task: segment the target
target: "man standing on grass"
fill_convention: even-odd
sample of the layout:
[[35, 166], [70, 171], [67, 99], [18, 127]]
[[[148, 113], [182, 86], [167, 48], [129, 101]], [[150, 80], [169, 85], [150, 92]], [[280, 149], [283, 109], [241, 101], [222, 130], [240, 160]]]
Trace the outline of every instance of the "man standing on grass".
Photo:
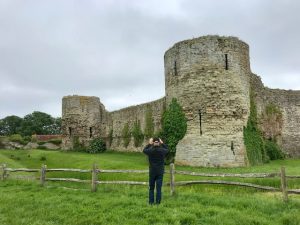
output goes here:
[[168, 148], [167, 147], [162, 141], [160, 138], [151, 138], [148, 145], [144, 148], [143, 152], [148, 156], [149, 162], [149, 203], [150, 205], [154, 204], [154, 190], [156, 185], [156, 199], [155, 203], [160, 205], [161, 199], [161, 190], [163, 181], [164, 167], [164, 161], [165, 157], [168, 152]]

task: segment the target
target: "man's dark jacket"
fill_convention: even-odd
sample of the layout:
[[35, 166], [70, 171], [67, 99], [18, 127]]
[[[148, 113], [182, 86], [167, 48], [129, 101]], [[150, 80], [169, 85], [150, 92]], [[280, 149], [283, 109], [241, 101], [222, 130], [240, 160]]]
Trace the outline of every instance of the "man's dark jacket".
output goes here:
[[152, 173], [159, 174], [163, 174], [164, 172], [164, 159], [168, 151], [167, 145], [163, 144], [159, 145], [160, 146], [155, 146], [148, 144], [144, 149], [143, 151], [147, 156], [148, 154], [150, 171]]

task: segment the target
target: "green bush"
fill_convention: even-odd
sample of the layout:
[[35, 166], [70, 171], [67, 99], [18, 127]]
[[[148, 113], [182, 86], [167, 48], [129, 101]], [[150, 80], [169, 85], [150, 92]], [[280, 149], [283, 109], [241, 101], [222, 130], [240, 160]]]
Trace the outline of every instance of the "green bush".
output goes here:
[[49, 140], [48, 142], [56, 145], [60, 145], [62, 142], [62, 140], [60, 139], [51, 139], [53, 140]]
[[140, 121], [138, 120], [136, 121], [135, 121], [132, 131], [132, 135], [134, 139], [134, 146], [137, 147], [141, 146], [143, 144], [144, 138], [144, 134], [142, 133]]
[[47, 147], [42, 145], [38, 145], [37, 149], [47, 149]]
[[41, 156], [40, 159], [40, 161], [46, 161], [46, 156]]
[[6, 137], [4, 136], [0, 136], [0, 149], [1, 149], [5, 148], [5, 144], [4, 143], [6, 139]]
[[179, 141], [185, 136], [187, 128], [187, 120], [181, 106], [180, 105], [174, 97], [166, 110], [163, 115], [162, 126], [162, 137], [165, 142], [168, 146], [169, 150], [169, 154], [167, 155], [166, 162], [167, 164], [173, 162], [175, 157], [176, 151], [176, 147]]
[[268, 157], [272, 160], [280, 159], [284, 159], [284, 155], [282, 151], [275, 141], [271, 140], [266, 140], [265, 143], [265, 147]]
[[26, 136], [23, 138], [25, 142], [29, 143], [31, 141], [31, 137], [30, 136]]
[[124, 126], [122, 130], [123, 145], [126, 149], [127, 148], [130, 142], [131, 138], [131, 136], [128, 121]]
[[10, 136], [9, 137], [9, 141], [14, 142], [16, 142], [22, 144], [24, 141], [23, 137], [19, 134], [14, 134]]
[[38, 145], [42, 145], [48, 143], [45, 141], [38, 141], [37, 143]]
[[106, 151], [106, 145], [103, 139], [99, 138], [97, 138], [93, 139], [90, 143], [89, 146], [86, 150], [87, 152], [92, 153], [100, 153]]

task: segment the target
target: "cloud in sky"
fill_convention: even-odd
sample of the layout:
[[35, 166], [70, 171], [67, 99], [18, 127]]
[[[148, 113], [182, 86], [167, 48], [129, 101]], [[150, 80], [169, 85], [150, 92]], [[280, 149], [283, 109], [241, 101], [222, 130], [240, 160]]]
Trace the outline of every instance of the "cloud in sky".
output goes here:
[[13, 114], [23, 116], [35, 110], [46, 112], [54, 116], [61, 116], [61, 100], [63, 96], [73, 94], [98, 96], [109, 111], [157, 99], [164, 96], [164, 79], [163, 56], [165, 51], [178, 41], [209, 34], [236, 36], [249, 44], [252, 71], [261, 76], [264, 83], [269, 87], [289, 89], [300, 89], [300, 43], [300, 31], [297, 23], [300, 19], [300, 2], [295, 0], [267, 0], [263, 1], [229, 0], [219, 1], [215, 0], [199, 1], [186, 0], [150, 1], [135, 0], [131, 1], [104, 1], [88, 0], [84, 1], [50, 0], [40, 1], [0, 0], [0, 118]]

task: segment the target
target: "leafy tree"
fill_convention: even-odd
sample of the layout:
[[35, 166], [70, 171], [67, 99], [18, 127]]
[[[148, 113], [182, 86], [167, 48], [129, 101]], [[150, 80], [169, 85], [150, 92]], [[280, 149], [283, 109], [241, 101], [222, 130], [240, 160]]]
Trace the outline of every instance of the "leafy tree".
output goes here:
[[17, 116], [13, 115], [12, 116], [8, 116], [0, 120], [0, 135], [6, 136], [10, 136], [10, 135], [19, 133], [20, 131], [20, 126], [23, 120], [23, 119]]
[[[33, 134], [52, 134], [52, 131], [57, 129], [56, 126], [57, 125], [53, 126], [54, 123], [55, 125], [55, 119], [54, 119], [48, 114], [41, 112], [35, 111], [31, 114], [29, 114], [25, 116], [22, 122], [21, 127], [21, 134], [24, 136], [29, 136]], [[59, 124], [59, 119], [58, 122]]]
[[143, 142], [144, 138], [144, 136], [141, 129], [141, 125], [139, 120], [136, 120], [133, 127], [132, 132], [132, 133], [134, 140], [134, 146], [137, 147], [141, 146]]
[[153, 137], [154, 131], [154, 125], [152, 109], [149, 107], [146, 112], [145, 117], [145, 128], [144, 133], [146, 138], [148, 139], [152, 137]]
[[169, 148], [169, 153], [167, 156], [167, 162], [173, 162], [175, 157], [176, 151], [176, 147], [179, 141], [185, 136], [187, 128], [187, 120], [181, 106], [180, 105], [174, 97], [166, 110], [163, 115], [162, 126], [162, 136]]
[[44, 134], [61, 134], [61, 124], [62, 122], [61, 117], [56, 117], [58, 118], [52, 118], [52, 122], [53, 121], [51, 125], [47, 126], [44, 127], [45, 132], [47, 132]]
[[131, 136], [128, 121], [124, 126], [122, 130], [123, 144], [124, 147], [127, 148], [130, 142]]

